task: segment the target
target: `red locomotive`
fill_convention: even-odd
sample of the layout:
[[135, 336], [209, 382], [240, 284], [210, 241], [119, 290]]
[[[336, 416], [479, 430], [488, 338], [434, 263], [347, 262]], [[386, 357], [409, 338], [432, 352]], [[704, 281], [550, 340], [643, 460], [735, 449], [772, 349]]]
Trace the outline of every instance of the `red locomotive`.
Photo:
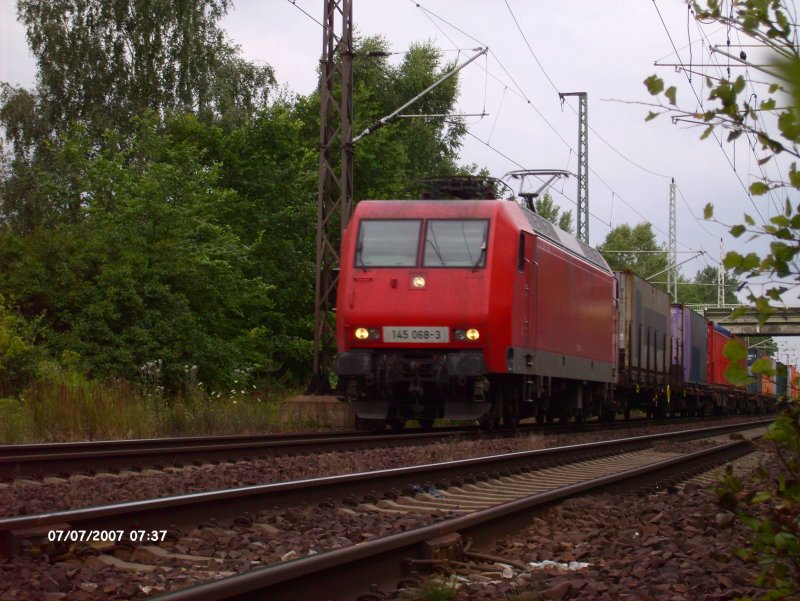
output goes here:
[[524, 417], [580, 419], [593, 415], [612, 417], [615, 411], [613, 392], [618, 376], [617, 286], [614, 274], [598, 252], [512, 200], [425, 200], [421, 201], [364, 201], [358, 204], [343, 238], [337, 301], [337, 341], [339, 349], [335, 366], [341, 393], [362, 420], [374, 420], [401, 427], [407, 419], [418, 419], [424, 428], [436, 418], [479, 420], [490, 426], [502, 420], [511, 426]]
[[479, 420], [489, 428], [501, 421], [513, 427], [520, 419], [535, 416], [540, 421], [583, 419], [592, 415], [611, 420], [619, 410], [628, 418], [633, 408], [656, 418], [667, 415], [765, 411], [776, 396], [790, 394], [786, 376], [771, 394], [760, 386], [731, 386], [725, 378], [726, 359], [722, 351], [731, 334], [683, 305], [671, 305], [669, 294], [631, 272], [612, 272], [600, 253], [513, 200], [472, 200], [366, 201], [359, 203], [343, 237], [337, 303], [337, 341], [339, 349], [335, 365], [341, 398], [348, 401], [365, 427], [388, 423], [398, 429], [410, 418], [429, 428], [435, 419]]

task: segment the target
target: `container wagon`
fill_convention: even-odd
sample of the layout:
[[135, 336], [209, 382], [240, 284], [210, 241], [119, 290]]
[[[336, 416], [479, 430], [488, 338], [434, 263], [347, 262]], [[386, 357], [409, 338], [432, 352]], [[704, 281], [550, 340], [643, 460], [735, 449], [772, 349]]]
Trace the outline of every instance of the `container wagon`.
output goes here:
[[615, 272], [619, 289], [619, 375], [616, 394], [618, 403], [624, 412], [625, 418], [629, 418], [631, 410], [638, 409], [645, 412], [651, 417], [664, 415], [668, 409], [667, 388], [670, 382], [671, 365], [670, 358], [670, 337], [671, 305], [668, 293], [630, 271]]

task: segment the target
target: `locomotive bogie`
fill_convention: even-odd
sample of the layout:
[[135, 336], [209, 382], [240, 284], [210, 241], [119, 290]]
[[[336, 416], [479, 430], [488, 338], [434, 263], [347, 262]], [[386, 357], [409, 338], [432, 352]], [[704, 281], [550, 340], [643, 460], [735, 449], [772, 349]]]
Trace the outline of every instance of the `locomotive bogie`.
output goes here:
[[342, 387], [356, 414], [365, 419], [437, 419], [477, 420], [488, 411], [487, 393], [490, 387], [482, 354], [474, 351], [444, 353], [397, 350], [388, 351], [356, 350], [339, 354], [336, 363], [336, 371], [342, 381]]

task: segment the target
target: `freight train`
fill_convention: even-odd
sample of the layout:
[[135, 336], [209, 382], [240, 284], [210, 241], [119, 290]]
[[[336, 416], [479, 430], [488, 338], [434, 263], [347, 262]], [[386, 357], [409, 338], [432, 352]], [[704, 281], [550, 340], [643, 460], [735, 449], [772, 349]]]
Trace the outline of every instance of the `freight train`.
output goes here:
[[581, 421], [593, 416], [608, 420], [636, 409], [653, 416], [765, 410], [771, 394], [730, 385], [723, 376], [727, 363], [721, 349], [733, 335], [684, 306], [671, 304], [669, 294], [630, 272], [613, 272], [599, 252], [515, 201], [489, 200], [360, 201], [343, 235], [336, 305], [337, 354], [335, 363], [340, 399], [348, 401], [364, 427], [386, 424], [399, 429], [411, 418], [430, 428], [434, 419], [477, 420], [487, 427], [516, 425], [520, 419], [536, 417], [538, 421]]

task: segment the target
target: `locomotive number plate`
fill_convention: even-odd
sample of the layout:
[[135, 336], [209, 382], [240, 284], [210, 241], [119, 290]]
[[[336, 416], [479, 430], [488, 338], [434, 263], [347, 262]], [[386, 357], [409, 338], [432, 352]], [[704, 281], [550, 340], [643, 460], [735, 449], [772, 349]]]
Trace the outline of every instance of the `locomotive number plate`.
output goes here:
[[383, 326], [383, 338], [384, 342], [399, 343], [449, 343], [449, 328], [445, 327], [409, 327]]

